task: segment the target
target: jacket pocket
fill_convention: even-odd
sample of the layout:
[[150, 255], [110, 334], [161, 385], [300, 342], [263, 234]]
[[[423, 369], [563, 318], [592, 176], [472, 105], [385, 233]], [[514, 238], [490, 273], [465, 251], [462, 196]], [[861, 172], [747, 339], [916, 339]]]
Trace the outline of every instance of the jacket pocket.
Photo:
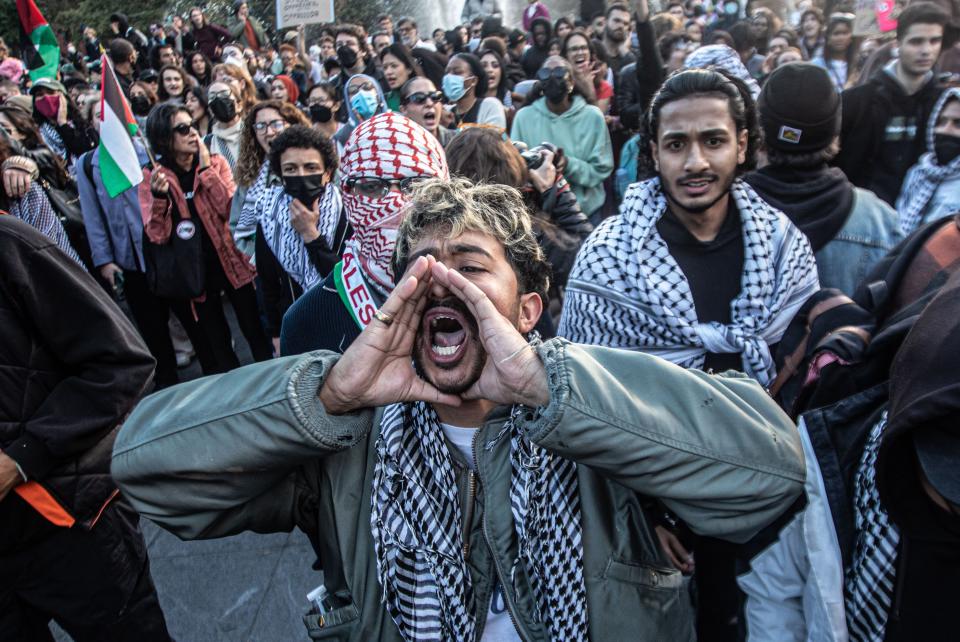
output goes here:
[[354, 626], [359, 617], [359, 609], [352, 601], [347, 605], [320, 614], [314, 606], [303, 618], [310, 640], [348, 640], [353, 632]]
[[666, 612], [674, 606], [680, 597], [683, 582], [682, 575], [679, 570], [642, 563], [624, 561], [611, 558], [608, 562], [603, 574], [604, 579], [622, 582], [633, 585], [638, 589], [642, 601], [645, 606], [661, 612]]

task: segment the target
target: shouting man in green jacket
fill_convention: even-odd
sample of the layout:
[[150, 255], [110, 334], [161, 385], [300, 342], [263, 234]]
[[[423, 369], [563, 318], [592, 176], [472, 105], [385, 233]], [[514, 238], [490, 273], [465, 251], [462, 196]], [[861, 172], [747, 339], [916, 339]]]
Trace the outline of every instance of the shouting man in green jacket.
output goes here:
[[680, 597], [681, 574], [670, 568], [645, 517], [640, 496], [657, 497], [699, 533], [742, 543], [778, 516], [801, 492], [804, 467], [795, 428], [756, 382], [739, 375], [715, 376], [679, 367], [647, 354], [573, 345], [559, 338], [542, 344], [531, 332], [541, 312], [549, 271], [518, 192], [505, 186], [474, 186], [463, 180], [430, 180], [418, 186], [398, 237], [394, 262], [402, 278], [373, 321], [341, 356], [323, 351], [266, 362], [174, 387], [148, 398], [136, 409], [116, 440], [112, 472], [139, 512], [184, 538], [212, 538], [245, 531], [306, 530], [320, 555], [328, 598], [305, 619], [312, 637], [357, 640], [541, 640], [693, 639], [690, 608]]

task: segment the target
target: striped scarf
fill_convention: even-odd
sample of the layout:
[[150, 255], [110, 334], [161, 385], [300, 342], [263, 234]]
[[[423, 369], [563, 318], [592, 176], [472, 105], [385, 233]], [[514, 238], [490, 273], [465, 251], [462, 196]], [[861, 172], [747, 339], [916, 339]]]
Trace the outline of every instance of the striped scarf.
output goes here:
[[854, 502], [856, 539], [853, 560], [845, 582], [845, 608], [850, 639], [855, 642], [880, 642], [884, 639], [887, 620], [892, 603], [895, 586], [899, 539], [899, 532], [882, 507], [876, 480], [876, 461], [883, 434], [887, 424], [887, 414], [885, 411], [868, 437], [856, 476]]
[[656, 355], [684, 367], [702, 368], [706, 353], [742, 353], [745, 372], [766, 386], [775, 378], [775, 365], [768, 346], [778, 342], [800, 306], [819, 288], [815, 260], [806, 237], [783, 214], [766, 203], [744, 181], [735, 180], [730, 191], [743, 222], [744, 260], [741, 292], [731, 302], [731, 324], [699, 323], [688, 281], [655, 226], [668, 208], [658, 177], [629, 187], [619, 215], [605, 220], [583, 244], [570, 275], [558, 334], [574, 342], [638, 350]]
[[40, 124], [40, 132], [45, 144], [59, 157], [66, 163], [69, 159], [69, 153], [59, 133], [55, 127], [47, 121]]
[[[436, 412], [423, 402], [411, 404], [395, 404], [384, 409], [373, 483], [371, 525], [384, 603], [405, 640], [474, 640], [477, 623], [477, 604], [463, 550], [463, 524], [455, 472]], [[536, 599], [537, 614], [554, 640], [587, 640], [587, 604], [583, 570], [579, 496], [576, 465], [529, 442], [515, 425], [523, 410], [518, 405], [498, 435], [482, 447], [487, 451], [509, 435], [512, 470], [509, 498], [520, 555], [513, 561], [509, 579], [517, 590], [517, 578], [527, 574]], [[500, 504], [488, 497], [487, 511]]]
[[[238, 220], [237, 229], [243, 229], [254, 220], [261, 225], [264, 240], [286, 272], [306, 291], [323, 278], [311, 261], [303, 240], [290, 223], [289, 207], [292, 199], [284, 190], [281, 181], [270, 172], [269, 163], [264, 163], [256, 180], [245, 199], [244, 208]], [[318, 230], [327, 247], [333, 249], [337, 227], [342, 211], [340, 190], [331, 182], [319, 202], [320, 215], [318, 223]]]

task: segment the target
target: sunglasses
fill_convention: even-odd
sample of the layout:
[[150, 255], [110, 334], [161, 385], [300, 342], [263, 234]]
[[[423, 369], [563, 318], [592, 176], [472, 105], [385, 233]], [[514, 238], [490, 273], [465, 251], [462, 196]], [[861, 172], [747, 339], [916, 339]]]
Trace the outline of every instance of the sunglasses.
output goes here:
[[441, 102], [443, 97], [442, 92], [438, 91], [432, 92], [416, 92], [411, 94], [404, 99], [403, 103], [412, 103], [418, 105], [424, 104], [427, 100], [431, 100], [435, 103]]
[[195, 125], [194, 121], [189, 123], [181, 123], [173, 127], [172, 130], [177, 134], [183, 136], [187, 136], [195, 129]]
[[417, 184], [428, 179], [430, 177], [419, 176], [415, 176], [397, 180], [390, 180], [377, 177], [356, 177], [347, 180], [347, 186], [354, 192], [362, 196], [369, 198], [383, 198], [388, 195], [393, 185], [397, 185], [403, 194], [409, 194]]
[[348, 87], [348, 95], [353, 96], [357, 94], [362, 90], [372, 91], [376, 89], [371, 82], [366, 82], [361, 84], [355, 84]]
[[224, 91], [212, 92], [208, 96], [210, 102], [220, 98], [230, 99], [233, 97], [231, 92], [228, 90], [222, 90]]
[[261, 133], [267, 130], [268, 128], [276, 132], [283, 131], [287, 125], [286, 121], [279, 119], [267, 122], [258, 122], [253, 125], [254, 129], [257, 133]]
[[567, 78], [569, 71], [566, 67], [558, 66], [560, 67], [546, 68], [542, 68], [537, 71], [536, 76], [537, 80], [544, 82], [552, 78], [560, 80]]

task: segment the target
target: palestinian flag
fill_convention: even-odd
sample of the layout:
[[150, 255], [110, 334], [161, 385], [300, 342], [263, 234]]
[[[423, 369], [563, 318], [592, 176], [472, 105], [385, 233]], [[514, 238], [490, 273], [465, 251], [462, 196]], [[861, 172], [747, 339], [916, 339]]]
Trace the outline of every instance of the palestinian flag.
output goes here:
[[131, 137], [137, 133], [137, 124], [129, 105], [119, 85], [108, 56], [104, 54], [101, 60], [102, 80], [99, 155], [99, 163], [103, 184], [111, 198], [143, 181], [141, 165]]
[[21, 47], [31, 81], [43, 78], [57, 79], [60, 56], [60, 50], [58, 42], [53, 31], [37, 7], [33, 0], [15, 0], [21, 27]]

